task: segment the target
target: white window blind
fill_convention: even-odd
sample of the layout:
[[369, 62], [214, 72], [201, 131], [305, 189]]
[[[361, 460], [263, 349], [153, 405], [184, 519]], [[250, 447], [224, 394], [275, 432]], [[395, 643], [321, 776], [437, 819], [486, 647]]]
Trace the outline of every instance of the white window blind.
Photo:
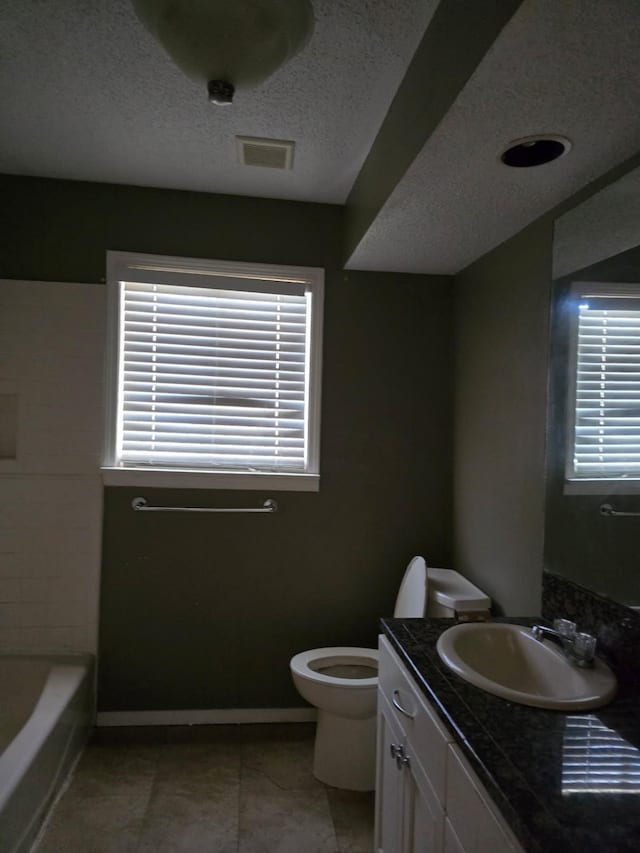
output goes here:
[[582, 295], [579, 301], [575, 387], [575, 413], [572, 469], [569, 474], [575, 478], [640, 478], [640, 299], [623, 294], [607, 295]]
[[126, 278], [118, 279], [118, 365], [116, 420], [112, 463], [117, 467], [244, 472], [317, 473], [317, 459], [313, 453], [317, 420], [310, 416], [318, 409], [311, 397], [312, 315], [315, 308], [312, 282], [263, 273], [247, 275], [245, 268], [219, 262], [204, 276], [202, 269], [180, 269], [176, 258], [154, 269], [129, 263]]

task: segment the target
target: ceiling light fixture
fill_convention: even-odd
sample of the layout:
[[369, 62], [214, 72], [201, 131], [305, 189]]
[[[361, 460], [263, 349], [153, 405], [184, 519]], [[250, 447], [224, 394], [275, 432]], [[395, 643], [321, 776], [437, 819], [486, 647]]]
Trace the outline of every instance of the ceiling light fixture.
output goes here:
[[314, 25], [313, 11], [310, 0], [131, 0], [136, 13], [149, 32], [159, 41], [178, 67], [190, 77], [206, 84], [211, 102], [224, 105], [232, 103], [235, 90], [260, 84], [302, 49], [310, 37]]
[[545, 164], [564, 156], [572, 148], [570, 140], [565, 137], [557, 135], [535, 135], [512, 141], [500, 156], [500, 160], [507, 166], [518, 168], [527, 168]]

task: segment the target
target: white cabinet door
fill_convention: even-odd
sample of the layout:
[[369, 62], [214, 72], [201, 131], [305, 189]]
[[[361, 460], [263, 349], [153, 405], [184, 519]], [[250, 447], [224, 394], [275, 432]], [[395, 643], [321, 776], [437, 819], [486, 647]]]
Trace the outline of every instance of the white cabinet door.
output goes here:
[[396, 715], [384, 696], [380, 694], [378, 698], [378, 749], [375, 846], [377, 853], [442, 853], [444, 814], [422, 767], [416, 757], [411, 755], [411, 747], [397, 721]]
[[420, 762], [428, 777], [431, 787], [442, 806], [445, 800], [445, 778], [447, 754], [447, 744], [453, 740], [452, 736], [437, 716], [427, 699], [419, 693], [411, 677], [386, 638], [380, 637], [379, 681], [380, 689], [390, 703], [395, 705], [394, 712], [396, 719], [406, 735], [414, 754], [419, 756]]
[[420, 764], [407, 747], [408, 764], [404, 767], [403, 842], [403, 853], [442, 853], [444, 813]]
[[402, 813], [403, 801], [402, 772], [394, 756], [405, 737], [396, 726], [394, 715], [384, 697], [379, 694], [378, 701], [376, 805], [375, 846], [377, 853], [401, 853]]
[[385, 638], [380, 639], [375, 850], [379, 853], [522, 853], [522, 849], [481, 783], [426, 698], [419, 693], [408, 672]]

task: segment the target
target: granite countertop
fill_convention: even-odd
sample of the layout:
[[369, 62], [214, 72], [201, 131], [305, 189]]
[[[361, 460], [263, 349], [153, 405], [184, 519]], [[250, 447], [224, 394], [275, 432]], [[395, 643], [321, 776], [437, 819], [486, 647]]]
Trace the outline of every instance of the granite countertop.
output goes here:
[[[570, 713], [540, 709], [512, 703], [468, 684], [443, 665], [436, 651], [436, 642], [441, 633], [453, 624], [451, 619], [388, 619], [381, 620], [382, 628], [423, 693], [435, 707], [487, 789], [501, 813], [528, 853], [623, 853], [640, 851], [640, 694], [637, 683], [626, 684], [619, 678], [618, 696], [608, 706], [588, 712]], [[494, 620], [531, 625], [537, 620], [512, 618]], [[607, 766], [603, 769], [603, 756], [608, 756]]]

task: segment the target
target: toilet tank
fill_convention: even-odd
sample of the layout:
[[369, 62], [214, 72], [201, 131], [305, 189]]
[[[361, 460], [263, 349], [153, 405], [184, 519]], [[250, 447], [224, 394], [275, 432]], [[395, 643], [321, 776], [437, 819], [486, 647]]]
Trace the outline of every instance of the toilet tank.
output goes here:
[[436, 617], [454, 617], [458, 614], [472, 612], [479, 614], [485, 611], [488, 616], [491, 606], [491, 599], [467, 579], [454, 570], [428, 567], [427, 571], [428, 583], [428, 595], [426, 615]]

